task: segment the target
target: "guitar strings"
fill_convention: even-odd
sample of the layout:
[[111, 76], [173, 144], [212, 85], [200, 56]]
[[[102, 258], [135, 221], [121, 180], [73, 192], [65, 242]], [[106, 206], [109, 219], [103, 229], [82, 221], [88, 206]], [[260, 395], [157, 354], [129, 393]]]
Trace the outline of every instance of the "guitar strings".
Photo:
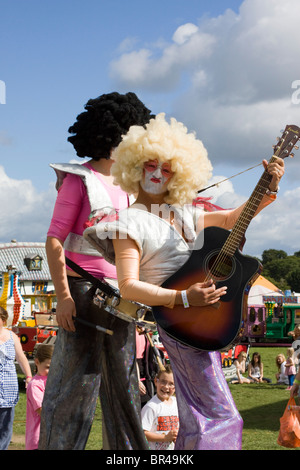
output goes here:
[[[264, 195], [260, 190], [260, 188], [264, 189], [264, 184], [270, 182], [272, 178], [265, 169], [263, 174], [246, 204], [235, 225], [233, 230], [230, 234], [216, 258], [206, 277], [205, 282], [207, 282], [212, 277], [217, 277], [213, 275], [216, 273], [221, 272], [220, 267], [224, 265], [225, 261], [232, 257], [242, 240], [243, 235], [254, 215], [259, 203]], [[279, 154], [284, 143], [284, 138], [280, 146], [270, 160], [269, 163], [273, 162]], [[238, 234], [238, 241], [233, 238]], [[242, 235], [238, 232], [243, 229]], [[246, 223], [246, 227], [244, 227], [245, 221]], [[234, 252], [230, 252], [234, 249]], [[229, 253], [226, 252], [227, 249]]]
[[223, 183], [233, 178], [251, 170], [257, 167], [262, 165], [262, 162], [260, 163], [233, 175], [218, 182], [206, 187], [202, 189], [197, 192], [198, 194], [216, 186], [218, 186]]
[[[243, 235], [254, 215], [260, 201], [265, 193], [265, 188], [268, 183], [270, 183], [272, 176], [265, 170], [256, 187], [246, 204], [245, 209], [247, 210], [243, 210], [241, 216], [238, 220], [231, 237], [228, 237], [228, 245], [233, 238], [234, 240], [234, 233], [241, 229], [242, 227], [243, 231], [242, 236], [240, 236], [239, 241], [241, 241]], [[282, 148], [285, 142], [284, 134], [289, 135], [288, 130], [282, 135], [280, 146], [278, 143], [277, 149], [273, 156], [272, 156], [269, 162], [270, 163], [274, 162], [278, 156], [278, 155], [282, 153]], [[295, 136], [295, 140], [294, 145], [291, 140], [287, 145], [290, 145], [292, 149], [299, 137]], [[281, 157], [285, 158], [290, 155], [290, 151], [286, 150], [285, 151], [287, 155]], [[246, 221], [246, 226], [244, 227], [243, 225]]]
[[[206, 278], [206, 282], [212, 277], [216, 277], [217, 273], [221, 273], [221, 266], [230, 259], [240, 244], [247, 227], [252, 219], [256, 209], [264, 194], [261, 189], [264, 185], [269, 183], [271, 179], [269, 174], [265, 171], [255, 189], [246, 204], [235, 225], [233, 230], [230, 234], [216, 258]], [[274, 157], [269, 162], [276, 158]]]
[[[235, 234], [238, 239], [239, 244], [243, 235], [252, 219], [259, 204], [261, 200], [265, 193], [265, 188], [270, 182], [272, 177], [266, 172], [264, 173], [252, 194], [248, 200], [235, 226], [231, 236], [229, 240], [226, 241], [228, 246], [232, 240], [233, 241], [232, 248], [236, 245], [234, 238]], [[243, 233], [239, 233], [242, 229]]]
[[[248, 200], [233, 229], [216, 258], [212, 266], [208, 272], [205, 281], [207, 281], [212, 277], [214, 277], [213, 272], [221, 272], [220, 267], [229, 257], [231, 259], [235, 251], [240, 245], [245, 232], [254, 215], [257, 208], [261, 200], [265, 193], [266, 185], [271, 182], [272, 176], [265, 170], [249, 199]], [[278, 156], [282, 151], [282, 148], [286, 140], [284, 136], [289, 134], [288, 129], [283, 134], [276, 147], [276, 151], [270, 159], [269, 163], [275, 161]], [[294, 138], [295, 140], [293, 145], [292, 139], [286, 144], [291, 146], [291, 150], [299, 138], [298, 134]], [[283, 159], [290, 155], [290, 151], [285, 150], [286, 154], [285, 156], [281, 155]], [[230, 248], [229, 255], [225, 250]], [[238, 240], [234, 239], [238, 234]], [[243, 229], [242, 234], [238, 232]], [[253, 168], [243, 171], [247, 171]], [[230, 254], [231, 250], [233, 254]]]
[[[216, 186], [218, 186], [224, 182], [225, 182], [233, 178], [260, 166], [262, 165], [262, 162], [260, 162], [260, 163], [246, 169], [229, 177], [219, 181], [219, 182], [213, 184], [202, 189], [197, 191], [198, 194]], [[298, 134], [296, 134], [295, 139], [295, 144], [299, 139]], [[286, 131], [282, 134], [288, 134], [288, 131]], [[297, 149], [298, 149], [298, 147], [294, 147]], [[282, 145], [284, 142], [283, 140]]]

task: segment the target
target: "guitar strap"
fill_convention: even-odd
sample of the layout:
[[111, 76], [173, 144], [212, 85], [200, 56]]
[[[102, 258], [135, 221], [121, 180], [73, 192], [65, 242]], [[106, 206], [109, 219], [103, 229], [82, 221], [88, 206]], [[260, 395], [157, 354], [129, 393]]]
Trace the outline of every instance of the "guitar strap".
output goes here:
[[67, 265], [78, 274], [90, 282], [96, 287], [100, 289], [106, 294], [109, 296], [115, 295], [120, 296], [119, 291], [108, 284], [109, 283], [103, 282], [89, 273], [89, 272], [85, 270], [76, 263], [68, 258], [69, 257], [65, 257]]
[[[117, 297], [122, 300], [118, 289], [117, 289], [105, 282], [102, 282], [100, 279], [96, 278], [87, 271], [82, 268], [76, 263], [65, 256], [65, 259], [68, 266], [78, 274], [110, 297]], [[88, 326], [92, 327], [111, 335], [114, 333], [112, 331], [101, 327], [100, 326], [82, 319], [78, 317], [75, 317], [75, 321], [86, 324]], [[143, 323], [143, 326], [152, 330], [155, 328], [154, 323], [151, 317], [151, 321], [145, 319], [145, 315], [140, 319], [140, 323]], [[123, 320], [132, 322], [136, 318], [135, 311], [130, 313], [130, 310], [127, 314], [123, 314]]]
[[[92, 283], [95, 287], [99, 288], [109, 296], [115, 295], [119, 295], [118, 291], [110, 286], [106, 283], [103, 283], [100, 279], [96, 278], [89, 273], [67, 257], [65, 257], [67, 263], [70, 268], [82, 277]], [[85, 320], [79, 317], [74, 317], [74, 321], [76, 321], [85, 325], [103, 332], [110, 335], [113, 335], [113, 331], [102, 327], [96, 324]]]

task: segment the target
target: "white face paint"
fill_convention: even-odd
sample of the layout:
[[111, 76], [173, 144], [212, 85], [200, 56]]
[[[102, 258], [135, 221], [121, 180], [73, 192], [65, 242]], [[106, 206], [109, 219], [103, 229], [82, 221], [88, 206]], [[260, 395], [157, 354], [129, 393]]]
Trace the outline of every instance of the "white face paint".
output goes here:
[[167, 184], [173, 173], [172, 172], [168, 163], [165, 163], [161, 165], [158, 164], [157, 160], [145, 162], [144, 166], [143, 177], [140, 183], [143, 190], [148, 193], [156, 195], [161, 194], [167, 191]]

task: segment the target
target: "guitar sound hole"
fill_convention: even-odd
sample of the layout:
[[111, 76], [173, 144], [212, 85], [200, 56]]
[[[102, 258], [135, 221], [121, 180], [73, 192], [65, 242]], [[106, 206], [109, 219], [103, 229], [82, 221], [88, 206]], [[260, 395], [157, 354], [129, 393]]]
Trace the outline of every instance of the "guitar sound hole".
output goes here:
[[209, 273], [214, 280], [219, 281], [225, 280], [229, 278], [233, 272], [235, 268], [235, 259], [228, 255], [219, 255], [219, 252], [213, 252], [208, 256], [206, 264], [206, 272]]

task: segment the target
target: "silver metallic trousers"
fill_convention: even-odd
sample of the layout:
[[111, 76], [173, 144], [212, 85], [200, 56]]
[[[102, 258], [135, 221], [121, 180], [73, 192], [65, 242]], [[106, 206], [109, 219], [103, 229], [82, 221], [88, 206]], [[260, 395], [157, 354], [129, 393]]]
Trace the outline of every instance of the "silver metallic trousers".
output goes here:
[[95, 413], [97, 399], [100, 391], [101, 406], [105, 427], [107, 447], [103, 446], [104, 450], [145, 450], [149, 448], [141, 426], [139, 389], [136, 371], [135, 336], [135, 325], [115, 317], [93, 303], [95, 287], [83, 279], [68, 277], [71, 293], [76, 305], [77, 316], [111, 330], [115, 333], [112, 336], [76, 322], [76, 332], [72, 333], [59, 328], [47, 381], [42, 410], [39, 450], [83, 450], [87, 442]]
[[180, 343], [158, 328], [160, 337], [168, 353], [174, 375], [176, 395], [179, 414], [180, 426], [174, 450], [240, 450], [242, 445], [242, 437], [243, 421], [237, 409], [222, 370], [221, 357], [220, 352], [216, 351], [212, 352], [200, 351]]

